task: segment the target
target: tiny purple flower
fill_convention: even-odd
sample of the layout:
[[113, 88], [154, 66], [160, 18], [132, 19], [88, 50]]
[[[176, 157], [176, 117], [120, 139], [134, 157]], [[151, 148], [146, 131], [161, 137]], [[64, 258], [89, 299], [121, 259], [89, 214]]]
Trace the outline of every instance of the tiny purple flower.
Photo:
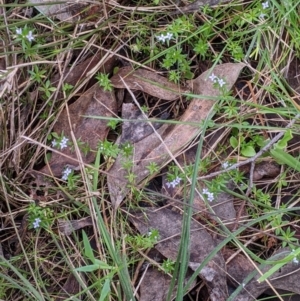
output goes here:
[[21, 28], [17, 28], [16, 30], [16, 34], [21, 35], [22, 35], [22, 29]]

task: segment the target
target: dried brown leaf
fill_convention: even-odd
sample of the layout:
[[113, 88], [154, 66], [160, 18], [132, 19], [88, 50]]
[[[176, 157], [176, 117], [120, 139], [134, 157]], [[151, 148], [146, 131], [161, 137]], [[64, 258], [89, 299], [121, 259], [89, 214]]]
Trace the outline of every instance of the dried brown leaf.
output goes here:
[[[164, 125], [154, 133], [134, 145], [134, 156], [132, 159], [134, 163], [132, 171], [136, 177], [137, 184], [149, 175], [147, 167], [150, 163], [155, 162], [158, 166], [162, 166], [172, 160], [171, 154], [176, 157], [201, 131], [199, 124], [206, 119], [211, 111], [215, 101], [211, 100], [211, 97], [218, 97], [220, 92], [207, 77], [211, 71], [208, 70], [195, 79], [189, 82], [194, 93], [202, 96], [206, 96], [206, 99], [202, 99], [194, 98], [191, 102], [188, 108], [181, 118], [182, 123], [175, 125]], [[108, 185], [113, 206], [117, 208], [120, 204], [128, 191], [126, 177], [126, 173], [122, 167], [123, 158], [119, 156], [110, 171], [108, 178]], [[217, 66], [213, 70], [214, 74], [226, 80], [227, 89], [230, 89], [235, 82], [241, 70], [246, 65], [242, 63], [237, 64], [229, 63]]]
[[66, 1], [66, 3], [60, 3], [56, 1], [52, 0], [30, 0], [29, 3], [36, 4], [35, 8], [45, 15], [49, 17], [56, 18], [60, 20], [60, 21], [69, 22], [73, 23], [83, 19], [88, 22], [95, 21], [99, 20], [99, 16], [101, 13], [102, 7], [99, 5], [92, 5], [87, 1], [79, 1], [81, 2], [75, 1]]
[[[154, 228], [158, 230], [159, 234], [159, 242], [154, 246], [162, 255], [175, 261], [177, 258], [181, 237], [183, 215], [166, 208], [157, 209], [153, 208], [146, 208], [143, 212], [137, 211], [134, 212], [134, 216], [129, 218], [141, 234], [146, 234]], [[226, 278], [225, 262], [221, 254], [217, 253], [200, 272], [199, 276], [204, 280], [210, 293], [211, 301], [225, 301], [228, 296]], [[195, 271], [205, 259], [215, 248], [216, 244], [204, 227], [195, 221], [191, 221], [190, 246], [190, 256], [189, 267]]]
[[[81, 156], [84, 163], [90, 163], [94, 161], [95, 157], [95, 151], [99, 142], [105, 139], [109, 130], [106, 120], [102, 120], [84, 117], [84, 115], [107, 117], [113, 117], [117, 112], [117, 105], [113, 93], [104, 91], [97, 83], [83, 94], [72, 104], [68, 107], [68, 111], [65, 108], [60, 115], [54, 127], [54, 131], [60, 135], [63, 131], [65, 137], [72, 139], [71, 131], [73, 132], [77, 141], [78, 139], [90, 146], [91, 150], [86, 156], [81, 151]], [[78, 166], [79, 159], [77, 158], [76, 153], [71, 151], [70, 146], [60, 151], [64, 156], [57, 152], [53, 152], [49, 165], [47, 165], [40, 170], [42, 173], [49, 174], [53, 173], [54, 176], [60, 176], [66, 164], [67, 165]], [[69, 119], [68, 116], [68, 112], [69, 110]]]
[[[270, 283], [275, 289], [279, 289], [298, 294], [300, 294], [300, 285], [299, 281], [300, 273], [299, 264], [293, 262], [289, 262], [276, 272], [268, 279]], [[257, 274], [250, 282], [245, 285], [243, 290], [232, 300], [235, 301], [253, 301], [268, 289], [271, 287], [266, 281], [260, 283], [256, 280], [262, 275], [257, 273]], [[279, 249], [275, 254], [267, 260], [273, 261], [277, 261], [286, 257], [291, 251], [287, 248], [285, 249]], [[259, 269], [263, 274], [267, 272], [274, 265], [269, 265]], [[234, 269], [228, 269], [228, 272], [232, 272]], [[234, 277], [238, 277], [234, 271]], [[242, 283], [243, 279], [239, 279], [240, 283]], [[255, 271], [254, 268], [251, 272]]]
[[154, 72], [143, 69], [139, 69], [135, 70], [130, 67], [122, 67], [111, 79], [112, 85], [116, 88], [126, 88], [128, 87], [133, 90], [139, 90], [144, 92], [155, 97], [166, 100], [174, 100], [178, 99], [181, 94], [188, 91], [184, 89], [166, 79], [165, 77], [161, 76]]
[[[171, 282], [172, 278], [168, 275], [160, 271], [156, 268], [151, 267], [147, 271], [145, 275], [143, 276], [143, 280], [140, 287], [140, 296], [139, 301], [163, 301], [167, 300], [167, 297]], [[188, 271], [185, 283], [188, 281], [192, 273]], [[172, 294], [172, 298], [174, 298], [176, 293], [176, 285], [174, 291]], [[190, 288], [190, 289], [195, 286], [196, 282], [194, 281]]]
[[[71, 85], [75, 87], [79, 82], [85, 78], [88, 72], [96, 66], [103, 57], [103, 53], [100, 52], [96, 54], [75, 65], [74, 62], [71, 67], [67, 67], [63, 73], [63, 74], [59, 73], [55, 74], [51, 79], [51, 86], [56, 87], [63, 76], [63, 83]], [[115, 55], [106, 60], [102, 66], [100, 67], [98, 71], [103, 73], [107, 73], [112, 72], [115, 61]], [[63, 98], [63, 91], [58, 91], [56, 98], [59, 99]]]

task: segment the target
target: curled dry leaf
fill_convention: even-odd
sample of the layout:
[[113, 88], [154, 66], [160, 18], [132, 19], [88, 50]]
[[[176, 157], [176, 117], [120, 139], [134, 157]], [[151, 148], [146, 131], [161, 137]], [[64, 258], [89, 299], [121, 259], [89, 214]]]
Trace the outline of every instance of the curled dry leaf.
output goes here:
[[36, 4], [35, 8], [45, 15], [49, 17], [56, 18], [61, 21], [74, 23], [82, 19], [87, 22], [94, 22], [99, 20], [99, 13], [101, 16], [102, 6], [98, 5], [92, 5], [87, 1], [67, 1], [64, 3], [56, 1], [50, 0], [30, 0], [29, 3]]
[[[164, 125], [154, 133], [142, 140], [138, 142], [134, 145], [134, 156], [132, 159], [134, 163], [132, 171], [136, 177], [136, 185], [144, 179], [150, 174], [146, 167], [154, 161], [158, 166], [163, 166], [172, 160], [173, 156], [177, 156], [194, 138], [198, 136], [201, 131], [200, 125], [202, 121], [206, 119], [211, 111], [215, 101], [211, 100], [212, 97], [217, 97], [221, 94], [218, 89], [214, 87], [213, 82], [208, 79], [209, 74], [212, 70], [208, 70], [195, 79], [189, 82], [194, 94], [205, 96], [205, 99], [194, 98], [183, 115], [180, 120], [182, 123], [175, 125]], [[117, 208], [120, 204], [128, 191], [126, 177], [126, 173], [122, 167], [123, 158], [120, 155], [109, 172], [108, 179], [108, 185], [113, 206]], [[237, 64], [230, 63], [221, 65], [215, 67], [213, 71], [215, 75], [225, 80], [227, 89], [230, 89], [235, 82], [241, 70], [246, 65], [242, 63]], [[136, 90], [139, 87], [135, 86]]]
[[62, 288], [59, 292], [53, 292], [54, 297], [55, 295], [54, 301], [62, 301], [67, 299], [79, 293], [81, 289], [81, 288], [80, 284], [76, 278], [73, 274], [70, 274], [64, 284]]
[[[295, 293], [300, 295], [300, 285], [299, 280], [300, 274], [299, 263], [290, 262], [285, 265], [271, 276], [268, 278], [269, 283], [265, 281], [260, 283], [257, 281], [260, 276], [255, 268], [250, 269], [251, 264], [248, 259], [244, 256], [240, 255], [241, 264], [236, 261], [231, 262], [227, 266], [227, 271], [230, 277], [235, 279], [237, 283], [243, 283], [245, 277], [252, 273], [257, 274], [250, 280], [232, 301], [253, 301], [263, 293], [270, 288], [270, 283], [273, 288]], [[291, 252], [289, 248], [279, 249], [273, 256], [268, 259], [270, 261], [277, 261], [286, 257]], [[258, 267], [263, 274], [267, 272], [274, 265], [268, 265], [263, 267]]]
[[93, 225], [93, 222], [91, 217], [89, 216], [90, 217], [85, 217], [81, 219], [77, 220], [67, 220], [59, 219], [58, 222], [58, 227], [60, 232], [64, 235], [69, 236], [74, 231], [84, 228], [84, 227]]
[[[71, 131], [73, 132], [76, 139], [88, 145], [91, 150], [96, 150], [98, 142], [105, 139], [109, 130], [106, 120], [95, 119], [84, 117], [84, 115], [93, 115], [105, 117], [113, 117], [117, 112], [117, 105], [113, 93], [104, 91], [97, 83], [83, 94], [72, 104], [68, 108], [68, 112], [65, 108], [60, 115], [54, 127], [54, 131], [60, 135], [63, 131], [65, 137], [71, 140]], [[70, 165], [73, 167], [77, 167], [81, 161], [71, 149], [69, 146], [58, 152], [53, 152], [49, 163], [39, 171], [46, 174], [52, 174], [55, 176], [60, 176], [65, 166]], [[85, 155], [81, 150], [81, 155], [83, 163], [90, 163], [94, 161], [96, 152], [90, 151]]]
[[144, 92], [155, 97], [166, 100], [175, 100], [179, 98], [180, 94], [187, 92], [186, 90], [171, 82], [164, 77], [157, 74], [157, 73], [143, 69], [139, 69], [135, 70], [130, 67], [122, 67], [111, 79], [112, 85], [116, 88], [128, 88], [134, 90], [139, 90]]
[[[169, 290], [172, 278], [168, 275], [160, 271], [156, 268], [151, 267], [145, 272], [147, 273], [143, 276], [143, 280], [140, 287], [140, 296], [139, 301], [163, 301], [167, 300], [167, 297]], [[187, 271], [187, 276], [185, 280], [185, 285], [192, 275], [191, 271]], [[175, 298], [176, 290], [176, 285], [172, 294], [172, 299]], [[190, 289], [196, 285], [196, 282], [194, 281], [191, 286]]]
[[[99, 52], [79, 63], [72, 63], [72, 67], [66, 67], [63, 74], [59, 73], [55, 74], [51, 79], [51, 86], [57, 87], [58, 84], [63, 76], [63, 84], [67, 84], [71, 85], [75, 87], [81, 81], [86, 77], [87, 73], [97, 65], [105, 55], [103, 53]], [[110, 58], [106, 59], [103, 65], [99, 67], [99, 72], [105, 73], [110, 72], [113, 68], [115, 61], [115, 56], [111, 56]], [[56, 99], [60, 99], [63, 98], [63, 92], [59, 90]]]
[[[181, 238], [182, 224], [182, 215], [169, 209], [165, 208], [158, 209], [152, 208], [146, 208], [143, 212], [139, 211], [135, 211], [133, 215], [135, 215], [129, 218], [141, 234], [146, 234], [154, 228], [158, 230], [159, 234], [159, 242], [154, 246], [162, 255], [175, 261], [177, 257]], [[202, 278], [207, 286], [212, 301], [225, 301], [228, 296], [226, 278], [225, 263], [220, 251], [212, 258], [200, 272], [199, 276]], [[210, 253], [216, 248], [216, 244], [204, 227], [195, 221], [191, 221], [190, 246], [190, 256], [189, 267], [195, 271]]]

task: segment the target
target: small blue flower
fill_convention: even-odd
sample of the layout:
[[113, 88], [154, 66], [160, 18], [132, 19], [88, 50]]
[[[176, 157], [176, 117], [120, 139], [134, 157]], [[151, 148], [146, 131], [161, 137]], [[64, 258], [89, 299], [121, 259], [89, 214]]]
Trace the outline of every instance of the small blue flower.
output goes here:
[[225, 169], [226, 169], [230, 166], [232, 165], [227, 161], [226, 161], [222, 163], [222, 168]]
[[65, 180], [67, 180], [69, 175], [72, 173], [72, 169], [68, 167], [63, 171], [62, 181], [63, 180], [67, 181]]
[[17, 28], [16, 30], [16, 34], [21, 35], [22, 35], [22, 29], [21, 28]]
[[179, 184], [182, 179], [180, 177], [176, 177], [176, 179], [174, 179], [174, 180], [170, 182], [166, 182], [166, 185], [169, 189], [170, 187], [174, 188]]
[[34, 40], [34, 35], [33, 37], [32, 31], [28, 31], [30, 32], [26, 35], [26, 37], [30, 43], [31, 42]]
[[218, 78], [213, 72], [208, 78], [213, 82], [215, 83], [218, 79]]
[[67, 142], [68, 144], [69, 139], [65, 137], [64, 136], [60, 143], [60, 149], [66, 148], [67, 146]]
[[269, 5], [268, 1], [264, 2], [262, 4], [263, 9], [267, 9], [269, 6]]
[[222, 79], [218, 79], [218, 85], [219, 83], [220, 87], [223, 87], [224, 84], [225, 86], [226, 82]]
[[35, 221], [33, 223], [33, 227], [34, 229], [39, 228], [41, 220], [40, 218], [35, 218]]
[[210, 192], [209, 191], [207, 188], [205, 188], [202, 190], [202, 194], [206, 195], [207, 196], [207, 200], [210, 202], [212, 202], [214, 199], [214, 194]]
[[51, 143], [53, 148], [54, 147], [57, 145], [57, 141], [54, 139], [54, 141], [53, 139]]
[[167, 33], [166, 35], [162, 34], [158, 36], [155, 37], [159, 40], [157, 41], [159, 41], [163, 43], [167, 40], [168, 41], [170, 41], [172, 39], [173, 35], [172, 33]]

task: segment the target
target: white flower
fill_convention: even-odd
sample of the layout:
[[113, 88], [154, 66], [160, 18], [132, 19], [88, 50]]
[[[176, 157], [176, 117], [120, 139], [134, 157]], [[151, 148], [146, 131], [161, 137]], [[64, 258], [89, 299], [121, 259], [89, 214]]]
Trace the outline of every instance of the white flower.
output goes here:
[[17, 28], [16, 30], [16, 34], [21, 35], [22, 33], [22, 29], [21, 28]]
[[165, 41], [165, 37], [162, 33], [160, 36], [156, 36], [156, 37], [158, 40], [159, 41], [164, 43]]
[[293, 259], [293, 263], [298, 264], [299, 262], [300, 261], [296, 258], [298, 257], [294, 257]]
[[204, 188], [202, 191], [203, 194], [207, 195], [207, 199], [210, 203], [211, 202], [214, 200], [214, 194], [210, 192], [209, 191], [207, 188]]
[[71, 168], [67, 167], [63, 172], [62, 180], [66, 180], [65, 181], [67, 180], [69, 175], [71, 174], [72, 170]]
[[204, 194], [208, 194], [209, 192], [207, 188], [203, 188], [202, 193]]
[[32, 31], [28, 31], [30, 32], [26, 35], [26, 37], [30, 43], [31, 42], [34, 40], [34, 35], [33, 37]]
[[260, 19], [264, 19], [264, 18], [266, 15], [267, 14], [261, 13], [259, 16]]
[[269, 6], [269, 5], [268, 1], [264, 2], [262, 4], [263, 9], [267, 9]]
[[34, 229], [38, 228], [40, 225], [41, 219], [40, 218], [36, 218], [34, 222], [33, 221], [33, 225]]
[[166, 185], [169, 189], [170, 187], [174, 188], [179, 184], [182, 179], [178, 177], [177, 178], [170, 182], [166, 182]]
[[159, 41], [164, 43], [167, 39], [168, 41], [172, 39], [173, 35], [172, 33], [167, 33], [166, 35], [162, 34], [158, 36], [155, 37], [159, 40], [157, 41]]
[[207, 195], [207, 198], [209, 202], [212, 202], [214, 199], [214, 194], [209, 192]]
[[67, 146], [67, 142], [70, 140], [68, 138], [64, 137], [63, 138], [60, 143], [60, 149], [66, 148]]
[[221, 88], [224, 84], [225, 85], [226, 82], [222, 79], [218, 79], [218, 83], [220, 86]]
[[226, 161], [222, 163], [222, 168], [225, 169], [229, 167], [230, 165], [231, 164], [227, 161]]
[[51, 143], [53, 148], [54, 147], [57, 145], [57, 141], [54, 139], [54, 141], [53, 139]]
[[167, 33], [165, 37], [167, 38], [165, 39], [171, 40], [173, 36], [173, 34], [171, 33]]
[[218, 79], [218, 78], [213, 72], [209, 77], [210, 80], [215, 83]]

